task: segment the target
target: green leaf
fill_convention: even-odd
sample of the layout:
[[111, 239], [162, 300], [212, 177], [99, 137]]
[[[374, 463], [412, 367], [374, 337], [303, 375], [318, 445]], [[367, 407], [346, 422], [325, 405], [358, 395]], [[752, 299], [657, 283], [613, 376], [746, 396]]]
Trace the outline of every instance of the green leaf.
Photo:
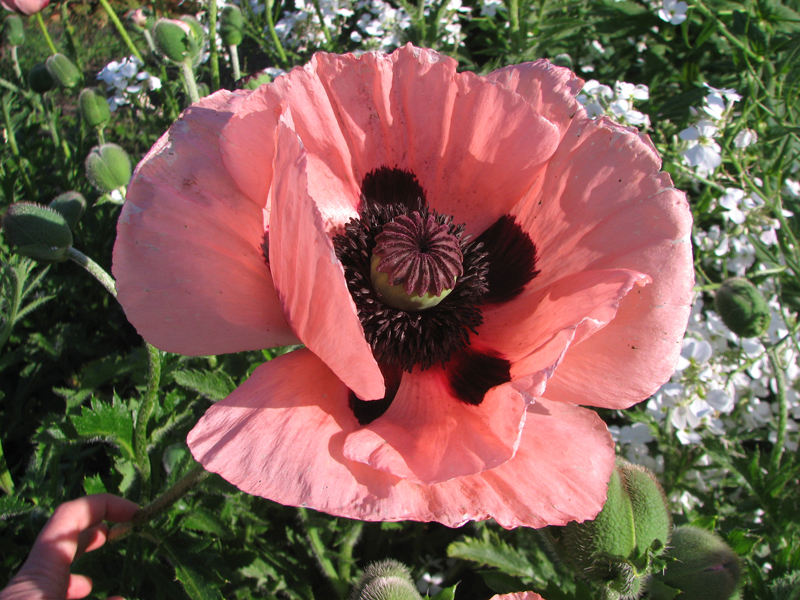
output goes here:
[[134, 460], [135, 456], [133, 448], [133, 421], [131, 413], [115, 394], [112, 404], [104, 403], [94, 397], [91, 402], [91, 408], [83, 406], [81, 416], [74, 416], [70, 419], [79, 435], [85, 438], [103, 440], [117, 445], [128, 459]]
[[530, 586], [518, 578], [496, 570], [479, 570], [478, 573], [483, 579], [486, 584], [491, 590], [497, 594], [508, 594], [517, 592], [528, 591]]
[[726, 536], [728, 544], [735, 553], [740, 556], [746, 556], [750, 554], [758, 543], [762, 540], [760, 537], [751, 534], [745, 530], [737, 528], [733, 530]]
[[432, 600], [454, 600], [455, 596], [455, 592], [457, 584], [448, 588], [443, 589], [438, 593], [432, 597]]
[[696, 519], [691, 522], [690, 525], [713, 532], [715, 531], [717, 520], [717, 516], [715, 515], [713, 516], [703, 516]]
[[448, 547], [447, 552], [449, 557], [472, 561], [483, 565], [495, 567], [508, 574], [514, 576], [532, 577], [534, 573], [532, 566], [526, 557], [500, 540], [478, 540], [471, 537], [462, 542], [454, 542]]
[[97, 474], [92, 476], [84, 478], [83, 486], [86, 493], [90, 495], [100, 493], [106, 493], [107, 491], [106, 487], [99, 474]]
[[182, 585], [188, 596], [193, 600], [223, 600], [223, 597], [217, 588], [204, 579], [194, 566], [189, 564], [189, 561], [184, 557], [182, 552], [178, 551], [168, 543], [164, 541], [163, 546], [176, 571], [176, 576], [178, 580]]
[[193, 370], [181, 370], [173, 373], [176, 382], [180, 385], [195, 391], [208, 398], [214, 401], [222, 400], [232, 392], [236, 386], [232, 379], [226, 373], [219, 371], [213, 372], [209, 372]]
[[0, 498], [0, 521], [3, 521], [13, 517], [27, 513], [34, 508], [33, 506], [13, 495], [5, 495]]

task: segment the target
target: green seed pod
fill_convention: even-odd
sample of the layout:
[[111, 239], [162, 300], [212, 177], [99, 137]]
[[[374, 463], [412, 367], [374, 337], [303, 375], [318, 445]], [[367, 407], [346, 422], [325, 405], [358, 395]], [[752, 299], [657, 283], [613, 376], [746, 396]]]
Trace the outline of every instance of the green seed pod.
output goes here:
[[68, 191], [57, 196], [48, 206], [62, 215], [70, 228], [73, 232], [84, 212], [87, 205], [86, 201], [83, 195], [75, 191]]
[[110, 121], [111, 115], [108, 102], [103, 94], [96, 88], [86, 88], [79, 94], [79, 106], [81, 115], [85, 123], [91, 127], [103, 127]]
[[38, 204], [27, 202], [21, 202], [10, 205], [3, 219], [3, 230], [6, 240], [15, 246], [18, 254], [43, 262], [59, 262], [67, 259], [66, 252], [71, 247], [73, 240], [69, 226], [63, 216], [58, 212], [50, 208]]
[[674, 530], [668, 555], [676, 560], [668, 563], [665, 572], [654, 575], [654, 584], [651, 591], [652, 600], [666, 599], [674, 596], [675, 590], [681, 591], [678, 600], [728, 600], [735, 594], [738, 587], [741, 573], [741, 567], [738, 557], [730, 547], [716, 534], [694, 526], [682, 526]]
[[571, 523], [562, 529], [557, 541], [568, 561], [580, 575], [605, 586], [608, 597], [621, 599], [638, 598], [651, 574], [653, 558], [659, 556], [668, 542], [671, 528], [670, 514], [663, 491], [653, 475], [644, 468], [619, 459], [610, 479], [606, 504], [594, 520], [581, 523]]
[[46, 62], [47, 69], [55, 81], [64, 87], [69, 88], [75, 87], [81, 83], [83, 78], [82, 75], [75, 65], [63, 54], [58, 53], [49, 57]]
[[158, 19], [153, 29], [153, 38], [157, 51], [172, 62], [181, 63], [187, 60], [193, 60], [199, 56], [202, 48], [203, 41], [202, 28], [198, 25], [194, 27], [195, 19], [193, 24], [187, 18], [177, 19]]
[[21, 46], [25, 40], [24, 27], [21, 19], [19, 15], [13, 14], [5, 18], [3, 26], [3, 38], [5, 43], [10, 46]]
[[350, 596], [350, 600], [421, 600], [421, 596], [417, 591], [407, 567], [398, 561], [386, 560], [368, 566], [361, 578], [354, 588]]
[[51, 90], [55, 87], [56, 83], [49, 71], [44, 63], [39, 63], [32, 67], [28, 74], [28, 83], [30, 88], [35, 92], [39, 94], [43, 94]]
[[127, 185], [131, 177], [131, 164], [128, 155], [120, 146], [113, 144], [104, 144], [91, 150], [85, 162], [87, 176], [94, 186], [102, 192], [108, 193]]
[[221, 10], [220, 25], [220, 35], [225, 46], [238, 46], [243, 41], [244, 33], [244, 22], [241, 10], [235, 5], [227, 5]]
[[765, 299], [754, 285], [744, 278], [731, 278], [724, 282], [715, 295], [715, 304], [716, 310], [727, 327], [739, 336], [745, 338], [758, 337], [764, 334], [769, 326], [771, 319], [770, 311]]

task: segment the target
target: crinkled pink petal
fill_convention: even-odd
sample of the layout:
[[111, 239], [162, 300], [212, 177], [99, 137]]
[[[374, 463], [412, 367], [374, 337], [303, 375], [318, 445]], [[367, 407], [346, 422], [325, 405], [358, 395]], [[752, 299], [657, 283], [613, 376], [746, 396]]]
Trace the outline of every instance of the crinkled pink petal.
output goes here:
[[[317, 203], [317, 198], [325, 198], [329, 206], [337, 203], [337, 199], [346, 198], [350, 192], [337, 178], [331, 176], [323, 164], [305, 151], [299, 138], [288, 126], [281, 122], [278, 133], [281, 150], [276, 159], [275, 193], [271, 209], [269, 247], [270, 267], [285, 315], [293, 330], [306, 346], [322, 359], [359, 398], [366, 400], [381, 399], [385, 394], [383, 377], [367, 342], [352, 298], [347, 288], [341, 263], [336, 258], [332, 242], [327, 233], [328, 227]], [[346, 207], [346, 199], [340, 204]]]
[[605, 328], [571, 348], [548, 385], [548, 398], [579, 404], [617, 408], [628, 407], [653, 393], [673, 373], [692, 298], [693, 272], [690, 241], [691, 215], [683, 193], [674, 189], [667, 174], [658, 172], [661, 162], [647, 137], [603, 119], [593, 122], [581, 114], [576, 117], [549, 165], [540, 189], [535, 190], [512, 211], [518, 222], [530, 235], [537, 247], [539, 275], [528, 286], [533, 290], [545, 287], [561, 277], [590, 270], [627, 269], [649, 275], [653, 283], [622, 299], [615, 319]]
[[219, 474], [244, 491], [284, 504], [308, 507], [334, 515], [370, 521], [437, 521], [454, 528], [470, 521], [494, 517], [503, 527], [559, 525], [594, 518], [605, 500], [606, 485], [614, 463], [613, 443], [603, 422], [593, 411], [540, 398], [529, 410], [516, 456], [493, 470], [432, 485], [414, 483], [348, 459], [342, 453], [347, 435], [360, 428], [348, 405], [348, 390], [328, 368], [306, 348], [278, 357], [260, 366], [250, 378], [227, 398], [211, 407], [188, 436], [188, 443], [195, 458], [209, 470]]
[[[366, 174], [382, 166], [405, 168], [414, 173], [425, 190], [431, 207], [467, 224], [468, 232], [479, 233], [508, 211], [530, 187], [554, 151], [560, 137], [557, 126], [539, 114], [518, 94], [469, 73], [456, 73], [456, 62], [433, 51], [406, 46], [389, 55], [369, 53], [360, 56], [317, 53], [307, 65], [277, 79], [269, 90], [255, 92], [280, 98], [292, 111], [295, 130], [303, 141], [307, 152], [325, 162], [331, 173], [357, 189]], [[243, 167], [236, 171], [237, 184], [248, 193], [262, 194], [266, 179]], [[249, 113], [231, 123], [224, 134], [231, 139], [243, 139], [248, 124], [257, 118]], [[269, 152], [248, 141], [248, 156], [259, 156], [254, 165], [268, 160]], [[272, 107], [278, 102], [252, 99], [246, 110], [256, 113], [261, 105]], [[235, 162], [238, 152], [224, 142], [226, 163]], [[261, 119], [271, 124], [275, 117], [270, 113]]]
[[533, 592], [518, 592], [516, 593], [497, 595], [493, 596], [491, 600], [543, 600], [541, 596]]
[[26, 15], [32, 15], [41, 11], [49, 4], [49, 0], [2, 0], [0, 3], [7, 10]]
[[113, 265], [119, 298], [128, 318], [144, 338], [160, 349], [190, 355], [216, 354], [298, 343], [284, 318], [261, 247], [264, 234], [262, 207], [241, 194], [223, 167], [218, 148], [219, 132], [247, 95], [243, 93], [219, 92], [190, 107], [144, 158], [133, 175], [118, 224]]
[[498, 386], [488, 391], [480, 405], [474, 406], [458, 400], [449, 388], [446, 371], [439, 366], [430, 369], [404, 374], [398, 391], [390, 407], [379, 419], [347, 436], [343, 452], [347, 458], [417, 483], [432, 484], [491, 469], [507, 461], [514, 455], [524, 423], [525, 401], [522, 395], [510, 385]]

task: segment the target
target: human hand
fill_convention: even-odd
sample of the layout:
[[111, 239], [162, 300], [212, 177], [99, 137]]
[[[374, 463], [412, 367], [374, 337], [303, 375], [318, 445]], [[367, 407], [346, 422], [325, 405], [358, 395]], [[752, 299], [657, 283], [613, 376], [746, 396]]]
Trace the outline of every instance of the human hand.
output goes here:
[[70, 566], [78, 556], [101, 547], [106, 541], [108, 526], [104, 521], [119, 522], [129, 521], [140, 508], [135, 503], [110, 494], [96, 494], [77, 499], [58, 506], [36, 540], [26, 561], [4, 590], [0, 591], [0, 600], [71, 600], [83, 598], [91, 592], [92, 582], [88, 577], [70, 574]]

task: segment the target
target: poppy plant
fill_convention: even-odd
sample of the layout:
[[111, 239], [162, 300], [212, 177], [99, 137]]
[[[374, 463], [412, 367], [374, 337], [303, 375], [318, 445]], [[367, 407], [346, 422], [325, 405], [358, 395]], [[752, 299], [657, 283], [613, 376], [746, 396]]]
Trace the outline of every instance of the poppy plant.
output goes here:
[[37, 13], [44, 9], [48, 5], [50, 0], [0, 0], [0, 4], [6, 9], [24, 15], [32, 15]]
[[119, 222], [113, 262], [120, 300], [131, 322], [151, 345], [174, 353], [205, 355], [296, 344], [305, 346], [260, 365], [240, 388], [210, 408], [187, 437], [196, 460], [245, 492], [354, 519], [438, 521], [450, 526], [492, 517], [504, 527], [557, 525], [593, 518], [602, 507], [614, 460], [613, 443], [602, 419], [582, 405], [620, 409], [647, 398], [673, 373], [689, 312], [693, 274], [690, 243], [691, 216], [684, 195], [673, 188], [648, 137], [604, 119], [590, 120], [575, 98], [583, 83], [573, 73], [542, 60], [501, 69], [486, 77], [456, 72], [455, 60], [409, 45], [390, 54], [315, 55], [309, 63], [253, 91], [220, 91], [191, 106], [137, 166]]

